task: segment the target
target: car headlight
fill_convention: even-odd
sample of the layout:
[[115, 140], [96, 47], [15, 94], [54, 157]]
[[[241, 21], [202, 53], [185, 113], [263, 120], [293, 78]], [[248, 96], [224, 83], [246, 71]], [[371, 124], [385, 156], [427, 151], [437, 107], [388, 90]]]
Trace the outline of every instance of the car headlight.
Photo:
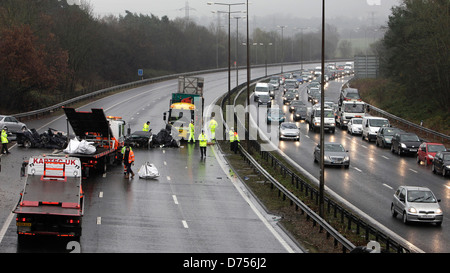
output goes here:
[[410, 207], [408, 210], [408, 212], [413, 213], [417, 213], [417, 211], [414, 207]]
[[349, 161], [350, 160], [349, 156], [345, 156], [344, 159], [344, 161]]
[[436, 210], [435, 213], [436, 214], [442, 214], [443, 212], [440, 208]]
[[335, 126], [335, 123], [330, 123], [330, 126]]
[[406, 149], [406, 145], [404, 143], [400, 143], [402, 148]]
[[450, 165], [445, 165], [443, 166], [447, 169], [450, 169]]

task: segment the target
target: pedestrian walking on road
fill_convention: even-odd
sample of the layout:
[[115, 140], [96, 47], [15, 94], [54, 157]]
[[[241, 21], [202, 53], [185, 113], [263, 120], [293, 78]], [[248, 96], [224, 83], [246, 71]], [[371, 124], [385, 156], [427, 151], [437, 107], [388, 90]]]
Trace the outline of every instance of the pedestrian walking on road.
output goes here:
[[207, 138], [205, 134], [203, 129], [202, 132], [199, 136], [199, 144], [201, 153], [201, 157], [202, 159], [204, 155], [206, 159], [206, 154]]
[[212, 117], [209, 123], [209, 125], [211, 136], [211, 140], [214, 140], [215, 142], [215, 132], [217, 125], [217, 121], [214, 120], [214, 117]]
[[7, 128], [8, 127], [4, 126], [1, 132], [1, 138], [2, 148], [1, 153], [4, 154], [10, 154], [10, 152], [8, 150], [8, 144], [9, 142], [8, 137]]
[[233, 136], [232, 147], [232, 152], [233, 150], [235, 154], [236, 154], [238, 150], [238, 147], [240, 140], [237, 132], [235, 131]]
[[134, 177], [134, 173], [131, 168], [132, 165], [134, 165], [135, 157], [134, 158], [134, 153], [130, 148], [129, 146], [126, 146], [125, 150], [123, 154], [123, 161], [125, 168], [126, 166], [125, 179], [128, 179], [129, 177], [130, 172], [131, 174], [132, 179]]
[[192, 140], [195, 144], [195, 135], [194, 137], [195, 131], [194, 120], [191, 120], [191, 123], [189, 125], [189, 133], [190, 133], [188, 141], [189, 143]]
[[233, 151], [234, 134], [234, 129], [232, 126], [231, 129], [228, 131], [230, 144], [230, 150]]

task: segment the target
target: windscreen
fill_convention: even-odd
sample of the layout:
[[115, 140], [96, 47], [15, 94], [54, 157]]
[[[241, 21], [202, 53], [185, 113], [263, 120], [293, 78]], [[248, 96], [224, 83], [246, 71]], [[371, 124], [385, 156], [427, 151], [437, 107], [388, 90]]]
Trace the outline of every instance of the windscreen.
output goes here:
[[364, 105], [362, 104], [345, 104], [344, 111], [348, 113], [364, 113]]

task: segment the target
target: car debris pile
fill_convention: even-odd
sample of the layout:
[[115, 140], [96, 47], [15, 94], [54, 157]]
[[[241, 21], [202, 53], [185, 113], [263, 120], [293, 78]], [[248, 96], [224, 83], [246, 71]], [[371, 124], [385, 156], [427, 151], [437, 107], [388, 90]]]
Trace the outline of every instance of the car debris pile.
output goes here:
[[34, 129], [26, 129], [16, 133], [16, 140], [17, 144], [21, 145], [26, 148], [39, 148], [60, 149], [64, 149], [67, 145], [67, 137], [64, 133], [54, 129], [50, 128], [41, 134], [40, 134]]

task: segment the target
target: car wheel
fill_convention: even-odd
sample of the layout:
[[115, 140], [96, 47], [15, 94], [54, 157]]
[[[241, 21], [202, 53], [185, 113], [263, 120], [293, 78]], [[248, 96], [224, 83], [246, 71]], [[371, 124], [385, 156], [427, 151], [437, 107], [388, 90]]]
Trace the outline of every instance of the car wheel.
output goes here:
[[29, 148], [33, 145], [32, 144], [30, 140], [25, 140], [23, 143], [23, 147], [28, 148]]
[[408, 224], [407, 214], [405, 210], [403, 213], [402, 219], [404, 224]]
[[446, 175], [446, 171], [444, 167], [443, 166], [442, 172], [442, 176], [445, 177]]
[[432, 164], [431, 169], [432, 172], [435, 173], [436, 173], [436, 170], [434, 164]]
[[386, 146], [384, 141], [382, 141], [380, 146], [381, 148], [385, 148]]
[[391, 204], [391, 215], [394, 217], [396, 217], [398, 213], [396, 211], [393, 204]]

